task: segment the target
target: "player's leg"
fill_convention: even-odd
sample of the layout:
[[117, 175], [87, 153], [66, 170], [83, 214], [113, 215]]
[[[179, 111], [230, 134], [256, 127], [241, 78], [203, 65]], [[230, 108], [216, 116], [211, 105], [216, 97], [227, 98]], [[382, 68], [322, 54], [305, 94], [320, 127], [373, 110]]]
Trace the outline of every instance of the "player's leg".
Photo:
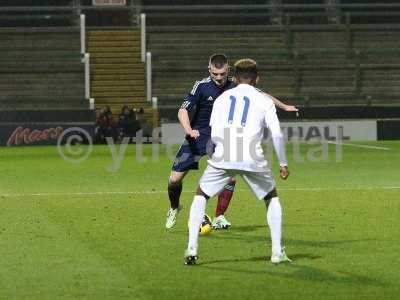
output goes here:
[[189, 222], [189, 237], [188, 246], [185, 255], [185, 264], [194, 264], [197, 259], [198, 243], [199, 229], [205, 213], [207, 199], [219, 193], [229, 181], [230, 177], [224, 170], [214, 168], [208, 165], [200, 181], [199, 186], [193, 200], [190, 211]]
[[192, 146], [186, 141], [179, 149], [173, 164], [171, 173], [168, 182], [168, 195], [170, 203], [170, 207], [167, 214], [166, 227], [168, 229], [175, 227], [178, 212], [181, 209], [180, 204], [180, 198], [182, 190], [182, 183], [185, 176], [189, 170], [194, 169], [198, 169], [198, 159]]
[[226, 219], [224, 215], [229, 205], [230, 201], [232, 198], [236, 182], [235, 178], [231, 178], [230, 182], [227, 184], [218, 196], [218, 200], [215, 215], [215, 217], [212, 223], [213, 228], [216, 229], [226, 229], [230, 227], [231, 223]]
[[275, 182], [270, 171], [265, 172], [253, 173], [247, 173], [242, 175], [244, 179], [258, 199], [263, 199], [265, 202], [267, 210], [267, 223], [270, 229], [272, 249], [271, 262], [278, 263], [286, 261], [291, 261], [287, 257], [281, 244], [282, 234], [282, 209], [275, 186]]
[[197, 189], [196, 195], [194, 197], [191, 205], [189, 219], [189, 237], [187, 250], [185, 252], [185, 264], [192, 265], [196, 263], [197, 259], [198, 242], [199, 230], [205, 213], [207, 200], [209, 199], [209, 196], [203, 192], [199, 186]]
[[172, 209], [176, 209], [179, 207], [180, 203], [180, 197], [182, 190], [182, 183], [184, 178], [188, 172], [189, 170], [180, 172], [176, 171], [171, 171], [171, 173], [168, 182], [168, 194], [170, 202], [170, 206]]
[[270, 229], [272, 248], [271, 262], [276, 263], [286, 262], [291, 260], [286, 256], [284, 249], [281, 244], [282, 234], [282, 209], [279, 198], [275, 187], [271, 192], [267, 194], [264, 198], [267, 210], [267, 222]]
[[183, 179], [188, 172], [188, 171], [179, 172], [177, 171], [171, 171], [168, 183], [168, 194], [170, 202], [170, 208], [167, 213], [166, 228], [169, 229], [175, 226], [176, 222], [177, 215], [180, 209], [180, 197], [182, 190], [182, 183]]

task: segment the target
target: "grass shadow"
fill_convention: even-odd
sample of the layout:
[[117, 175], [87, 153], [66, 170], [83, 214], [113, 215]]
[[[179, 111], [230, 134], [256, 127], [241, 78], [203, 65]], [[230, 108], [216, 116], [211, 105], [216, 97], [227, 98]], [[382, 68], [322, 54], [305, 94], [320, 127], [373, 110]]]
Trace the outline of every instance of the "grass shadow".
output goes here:
[[[297, 264], [298, 261], [302, 259], [318, 259], [322, 257], [309, 254], [295, 254], [291, 256], [295, 262], [276, 265], [272, 265], [269, 261], [269, 257], [265, 256], [253, 257], [245, 259], [234, 259], [218, 260], [206, 262], [199, 262], [197, 267], [211, 270], [214, 272], [225, 272], [240, 273], [250, 275], [266, 275], [291, 280], [321, 282], [346, 285], [354, 285], [384, 287], [388, 285], [385, 282], [376, 278], [369, 277], [362, 274], [356, 274], [348, 272], [341, 272], [335, 273], [314, 267], [310, 266]], [[257, 270], [251, 267], [248, 269], [242, 268], [235, 266], [230, 267], [221, 265], [225, 263], [238, 263], [238, 265], [244, 262], [265, 262], [265, 270]]]
[[[243, 258], [238, 258], [224, 259], [208, 261], [203, 262], [199, 262], [198, 265], [210, 265], [227, 263], [248, 262], [269, 262], [270, 260], [270, 256], [255, 256], [257, 257]], [[295, 254], [291, 254], [289, 257], [295, 261], [303, 260], [305, 259], [314, 260], [322, 258], [321, 256], [307, 253], [299, 253]]]
[[306, 246], [316, 248], [332, 248], [338, 245], [344, 245], [357, 243], [364, 242], [377, 241], [374, 239], [359, 239], [337, 240], [323, 240], [325, 241], [317, 240], [304, 240], [285, 238], [285, 244], [289, 245], [302, 246]]
[[[219, 231], [215, 234], [214, 232], [204, 237], [211, 239], [232, 240], [236, 240], [246, 242], [260, 242], [269, 241], [269, 232], [264, 234], [256, 235], [250, 235], [245, 232], [250, 232], [266, 226], [258, 226], [244, 226], [238, 230]], [[351, 244], [363, 242], [367, 242], [376, 241], [376, 239], [358, 239], [336, 240], [303, 240], [287, 238], [284, 238], [285, 245], [298, 246], [303, 246], [317, 248], [334, 248], [334, 246]]]
[[[236, 226], [232, 227], [227, 231], [234, 232], [250, 232], [255, 231], [262, 228], [262, 229], [266, 229], [267, 227], [267, 225], [251, 225], [247, 226]], [[218, 231], [222, 231], [224, 230], [220, 230]]]

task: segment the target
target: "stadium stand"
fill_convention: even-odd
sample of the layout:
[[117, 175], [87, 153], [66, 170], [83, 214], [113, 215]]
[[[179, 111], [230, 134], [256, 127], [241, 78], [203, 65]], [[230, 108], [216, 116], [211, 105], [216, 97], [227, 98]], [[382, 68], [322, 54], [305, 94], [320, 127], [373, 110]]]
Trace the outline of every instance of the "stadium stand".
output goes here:
[[74, 27], [47, 27], [43, 28], [31, 27], [18, 27], [14, 28], [0, 28], [0, 67], [0, 87], [1, 108], [16, 109], [88, 109], [88, 100], [85, 100], [84, 73], [84, 66], [81, 60], [79, 29]]
[[0, 59], [0, 111], [21, 111], [24, 116], [37, 115], [29, 112], [48, 110], [59, 114], [66, 111], [89, 110], [89, 99], [85, 99], [85, 77], [79, 23], [79, 13], [85, 12], [90, 16], [86, 19], [89, 27], [86, 38], [91, 59], [90, 74], [91, 97], [95, 98], [96, 108], [109, 104], [117, 115], [123, 105], [129, 105], [137, 109], [144, 108], [144, 115], [154, 126], [158, 126], [158, 113], [145, 98], [145, 71], [140, 55], [140, 33], [137, 29], [137, 16], [134, 7], [93, 7], [92, 1], [64, 0], [24, 1], [20, 0], [12, 1], [7, 0], [0, 3], [0, 51], [2, 55]]
[[[374, 5], [361, 11], [355, 2], [339, 7], [335, 1], [269, 1], [278, 3], [284, 20], [283, 24], [273, 24], [270, 10], [264, 15], [270, 19], [262, 25], [256, 17], [251, 24], [232, 25], [232, 21], [226, 22], [220, 19], [218, 24], [188, 26], [194, 22], [186, 24], [186, 19], [171, 17], [167, 23], [169, 14], [164, 13], [163, 17], [156, 21], [156, 17], [162, 15], [162, 5], [144, 8], [150, 14], [153, 9], [158, 13], [148, 20], [148, 47], [153, 54], [154, 66], [154, 93], [158, 96], [161, 109], [161, 116], [165, 119], [175, 119], [176, 109], [183, 97], [195, 80], [207, 75], [207, 57], [214, 52], [225, 52], [232, 61], [245, 56], [255, 58], [259, 63], [262, 79], [260, 87], [274, 95], [298, 105], [307, 106], [313, 105], [334, 106], [372, 105], [376, 104], [389, 105], [400, 105], [399, 83], [400, 71], [399, 24], [387, 24], [380, 9], [375, 16]], [[372, 24], [356, 23], [360, 14], [369, 14]], [[323, 19], [314, 17], [323, 14]], [[260, 10], [268, 7], [260, 5]], [[396, 13], [396, 5], [391, 13]], [[254, 12], [244, 12], [250, 16]], [[338, 16], [332, 16], [332, 10]], [[233, 9], [235, 4], [227, 7]], [[295, 19], [299, 16], [305, 20]], [[185, 10], [181, 4], [180, 9]]]
[[[158, 103], [163, 111], [171, 111], [175, 117], [177, 107], [195, 80], [207, 75], [207, 59], [213, 52], [225, 52], [232, 61], [245, 56], [254, 58], [258, 61], [262, 78], [260, 87], [274, 95], [297, 105], [310, 106], [316, 105], [339, 106], [384, 104], [388, 105], [398, 105], [400, 72], [399, 29], [400, 5], [386, 1], [314, 0], [232, 0], [210, 1], [156, 0], [126, 1], [126, 6], [105, 8], [92, 6], [92, 0], [45, 0], [38, 4], [33, 1], [5, 0], [0, 4], [0, 24], [7, 25], [11, 20], [15, 26], [1, 30], [0, 38], [7, 42], [0, 45], [3, 55], [0, 61], [2, 75], [0, 97], [3, 106], [18, 105], [21, 109], [29, 107], [25, 100], [30, 97], [34, 108], [62, 109], [63, 105], [76, 110], [85, 105], [83, 81], [83, 67], [78, 49], [77, 12], [84, 12], [88, 14], [87, 44], [91, 57], [91, 96], [95, 98], [97, 107], [110, 104], [116, 114], [122, 105], [130, 105], [136, 108], [143, 107], [147, 116], [153, 120], [156, 113], [145, 99], [145, 70], [140, 58], [140, 42], [138, 28], [138, 17], [140, 13], [147, 13], [147, 50], [153, 54], [153, 95], [158, 97]], [[18, 31], [26, 28], [31, 28], [26, 36], [18, 41]], [[162, 117], [169, 118], [168, 114], [162, 113]]]
[[146, 101], [145, 70], [144, 64], [141, 60], [140, 33], [138, 30], [122, 28], [105, 29], [103, 28], [91, 28], [88, 33], [88, 50], [91, 56], [91, 83], [92, 95], [96, 100], [96, 106], [101, 107], [106, 105], [110, 106], [114, 114], [118, 113], [123, 105], [130, 105], [136, 108], [143, 108], [147, 117], [152, 120], [152, 108], [150, 103]]
[[36, 133], [51, 128], [68, 124], [78, 124], [85, 126], [94, 123], [94, 112], [89, 109], [89, 100], [85, 92], [85, 71], [81, 49], [81, 36], [78, 24], [79, 17], [71, 7], [59, 6], [66, 4], [66, 1], [48, 1], [40, 3], [47, 6], [28, 6], [33, 4], [28, 1], [2, 1], [0, 8], [0, 49], [0, 121], [3, 139], [8, 130], [14, 134], [23, 128], [27, 128], [22, 135], [32, 137], [32, 142]]
[[23, 27], [28, 27], [49, 26], [53, 27], [58, 26], [73, 26], [76, 22], [76, 12], [71, 4], [71, 0], [62, 0], [58, 1], [54, 0], [33, 1], [27, 0], [26, 1], [20, 0], [10, 1], [12, 0], [3, 0], [0, 4], [0, 26], [14, 27], [18, 26]]
[[[244, 34], [245, 28], [241, 27], [226, 27], [222, 30], [213, 30], [213, 33], [209, 33], [210, 27], [191, 28], [189, 30], [184, 27], [179, 27], [169, 30], [150, 28], [149, 41], [149, 47], [154, 56], [154, 94], [159, 96], [164, 95], [172, 98], [185, 92], [195, 80], [200, 78], [207, 70], [207, 60], [211, 53], [218, 52], [225, 52], [233, 59], [245, 56], [251, 56], [263, 61], [264, 64], [277, 69], [282, 73], [282, 76], [290, 76], [287, 73], [289, 62], [287, 61], [288, 53], [286, 49], [284, 36], [278, 31], [266, 31], [262, 28], [259, 32], [254, 28]], [[171, 81], [176, 81], [172, 85]]]

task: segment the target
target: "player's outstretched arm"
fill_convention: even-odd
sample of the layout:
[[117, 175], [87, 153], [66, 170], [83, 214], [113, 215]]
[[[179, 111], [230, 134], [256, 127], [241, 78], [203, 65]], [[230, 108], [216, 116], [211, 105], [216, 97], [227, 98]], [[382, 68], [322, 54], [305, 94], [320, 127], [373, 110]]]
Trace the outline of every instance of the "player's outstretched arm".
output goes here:
[[195, 130], [191, 128], [189, 116], [188, 111], [184, 108], [180, 108], [178, 112], [178, 118], [181, 125], [184, 129], [186, 134], [195, 139], [197, 139], [199, 136], [200, 135], [198, 130]]
[[263, 92], [265, 95], [271, 98], [276, 106], [284, 110], [284, 111], [291, 112], [298, 112], [298, 110], [295, 106], [286, 104], [282, 102], [274, 97], [264, 92]]

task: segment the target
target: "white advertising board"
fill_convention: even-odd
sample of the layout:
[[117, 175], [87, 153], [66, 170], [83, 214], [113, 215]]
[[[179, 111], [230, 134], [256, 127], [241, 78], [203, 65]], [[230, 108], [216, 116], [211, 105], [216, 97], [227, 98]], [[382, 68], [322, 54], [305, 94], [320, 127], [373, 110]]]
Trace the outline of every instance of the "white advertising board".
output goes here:
[[284, 134], [288, 141], [295, 139], [302, 141], [306, 141], [315, 139], [336, 140], [339, 136], [341, 130], [342, 132], [341, 140], [362, 141], [377, 141], [377, 124], [376, 120], [360, 120], [350, 121], [344, 120], [342, 121], [320, 121], [298, 122], [282, 122], [281, 127]]
[[[337, 140], [339, 137], [341, 140], [360, 141], [377, 141], [377, 120], [356, 120], [350, 121], [346, 120], [340, 121], [327, 121], [283, 122], [281, 122], [281, 127], [285, 136], [288, 141], [295, 140], [299, 141], [322, 140]], [[179, 123], [166, 123], [162, 125], [162, 144], [179, 144], [182, 142], [185, 135], [183, 130]]]

